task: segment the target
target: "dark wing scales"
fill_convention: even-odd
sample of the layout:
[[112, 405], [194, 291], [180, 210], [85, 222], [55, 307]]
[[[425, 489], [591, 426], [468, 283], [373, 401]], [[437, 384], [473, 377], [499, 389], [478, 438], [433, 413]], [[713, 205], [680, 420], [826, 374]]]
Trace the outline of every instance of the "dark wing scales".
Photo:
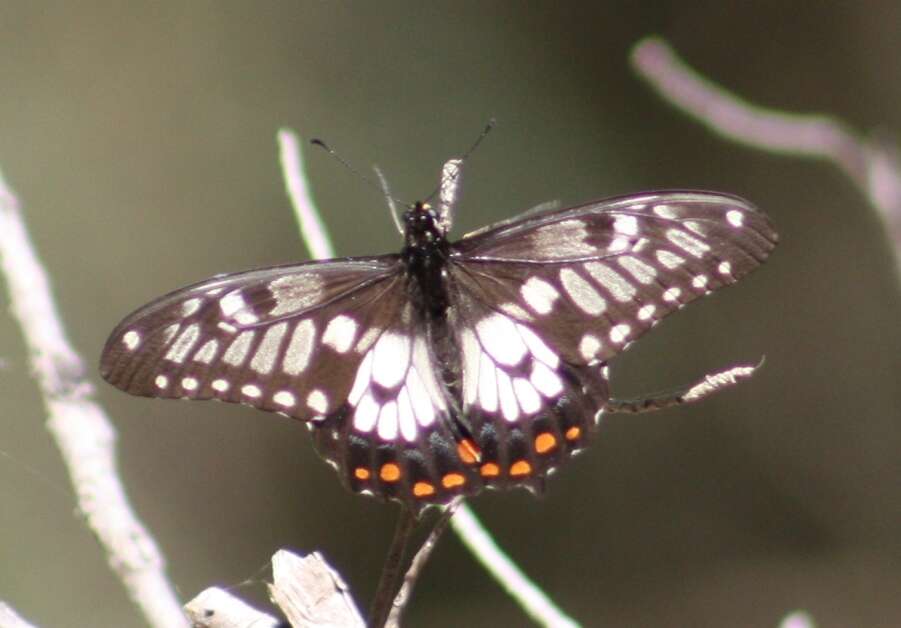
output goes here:
[[317, 421], [347, 398], [367, 345], [400, 314], [400, 299], [391, 295], [403, 294], [401, 268], [396, 255], [275, 267], [217, 277], [168, 294], [127, 316], [112, 333], [101, 356], [101, 375], [113, 385], [131, 394], [152, 397], [220, 400], [241, 403], [307, 421]]
[[545, 477], [574, 453], [586, 446], [609, 395], [606, 366], [601, 362], [589, 365], [568, 363], [540, 337], [540, 331], [516, 319], [479, 296], [480, 292], [467, 274], [455, 268], [451, 275], [451, 318], [462, 360], [461, 392], [464, 422], [480, 455], [477, 468], [481, 485], [490, 488], [526, 487], [535, 492], [543, 491]]
[[634, 195], [546, 213], [519, 221], [507, 221], [471, 234], [453, 245], [452, 261], [458, 276], [466, 276], [469, 287], [480, 301], [491, 304], [519, 322], [540, 329], [540, 336], [570, 364], [590, 364], [611, 359], [665, 316], [700, 296], [736, 281], [764, 262], [778, 239], [766, 216], [741, 198], [709, 192], [677, 191]]

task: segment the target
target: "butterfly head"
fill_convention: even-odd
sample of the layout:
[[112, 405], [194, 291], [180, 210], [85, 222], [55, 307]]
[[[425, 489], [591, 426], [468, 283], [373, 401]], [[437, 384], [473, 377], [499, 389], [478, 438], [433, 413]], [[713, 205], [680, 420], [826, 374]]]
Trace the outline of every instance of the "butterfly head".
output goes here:
[[406, 246], [420, 249], [434, 247], [445, 240], [445, 230], [442, 226], [438, 212], [428, 203], [418, 201], [403, 215]]

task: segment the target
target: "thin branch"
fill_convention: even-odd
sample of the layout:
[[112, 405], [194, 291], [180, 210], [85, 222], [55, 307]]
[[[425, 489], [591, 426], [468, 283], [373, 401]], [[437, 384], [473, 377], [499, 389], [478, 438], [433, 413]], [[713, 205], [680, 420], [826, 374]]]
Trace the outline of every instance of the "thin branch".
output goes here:
[[618, 399], [610, 399], [605, 406], [604, 410], [609, 413], [645, 413], [688, 403], [693, 403], [705, 398], [722, 389], [734, 386], [741, 381], [752, 377], [761, 364], [754, 366], [738, 366], [718, 372], [705, 375], [703, 379], [691, 385], [678, 389], [674, 392], [642, 398], [622, 400]]
[[368, 625], [372, 628], [383, 628], [388, 620], [392, 607], [393, 602], [400, 588], [403, 571], [403, 564], [414, 534], [417, 522], [416, 514], [409, 508], [401, 505], [395, 531], [386, 560], [383, 566], [379, 581], [370, 611]]
[[782, 619], [779, 625], [779, 628], [817, 628], [811, 615], [805, 611], [794, 611]]
[[335, 257], [328, 233], [313, 202], [307, 185], [301, 152], [299, 148], [297, 135], [289, 129], [280, 129], [277, 136], [280, 152], [280, 161], [287, 192], [300, 228], [302, 238], [314, 259], [324, 259]]
[[470, 509], [461, 507], [451, 520], [451, 524], [463, 543], [473, 554], [482, 565], [517, 602], [533, 620], [542, 625], [557, 628], [573, 628], [579, 625], [553, 603], [548, 596], [529, 580], [504, 552], [500, 549], [475, 516]]
[[855, 183], [884, 221], [889, 237], [894, 245], [897, 264], [901, 267], [901, 162], [896, 149], [881, 143], [864, 139], [839, 120], [829, 116], [814, 114], [798, 114], [760, 107], [744, 100], [702, 76], [685, 63], [663, 39], [651, 37], [641, 41], [634, 47], [631, 58], [633, 67], [665, 100], [725, 139], [766, 151], [825, 159], [833, 163]]
[[458, 497], [445, 507], [429, 535], [415, 555], [404, 577], [403, 585], [399, 588], [386, 623], [387, 628], [399, 628], [402, 614], [409, 600], [416, 582], [436, 545], [457, 509], [463, 502], [463, 497]]
[[[565, 615], [518, 567], [499, 547], [466, 504], [461, 504], [451, 522], [452, 528], [473, 555], [526, 612], [542, 625], [560, 627], [579, 626], [576, 622]], [[320, 259], [334, 256], [333, 247], [326, 241], [311, 242], [306, 239], [306, 231], [302, 229], [301, 236], [314, 258]], [[308, 195], [309, 186], [305, 184], [301, 186], [288, 186], [289, 195], [295, 190], [302, 191], [304, 198], [292, 199], [293, 207], [308, 207], [318, 216], [314, 203]], [[303, 173], [298, 170], [285, 171], [294, 163], [301, 162], [299, 158], [281, 160], [285, 180], [303, 179]], [[290, 131], [282, 130], [279, 135], [282, 150], [300, 150], [297, 141], [285, 144], [282, 136], [293, 135]], [[304, 217], [298, 215], [298, 222], [302, 224]]]
[[0, 602], [0, 628], [34, 628], [32, 624], [29, 623], [16, 613], [14, 609], [5, 603]]
[[323, 628], [328, 626], [347, 628], [364, 628], [364, 622], [350, 595], [348, 587], [336, 570], [331, 567], [317, 551], [303, 557], [280, 549], [272, 558], [274, 584], [269, 587], [272, 599], [285, 614], [292, 628]]
[[210, 587], [199, 594], [186, 604], [184, 608], [191, 622], [192, 628], [279, 628], [281, 622], [274, 617], [252, 607], [223, 589], [216, 587]]
[[28, 348], [33, 372], [41, 391], [47, 414], [47, 427], [61, 453], [76, 494], [79, 510], [105, 550], [108, 563], [125, 586], [128, 594], [141, 610], [150, 625], [166, 628], [188, 625], [165, 574], [164, 560], [154, 540], [134, 514], [119, 478], [115, 457], [115, 431], [101, 407], [93, 399], [93, 388], [87, 378], [84, 364], [68, 340], [51, 293], [49, 279], [32, 246], [22, 219], [18, 200], [0, 175], [0, 262], [7, 281], [12, 313], [18, 321]]

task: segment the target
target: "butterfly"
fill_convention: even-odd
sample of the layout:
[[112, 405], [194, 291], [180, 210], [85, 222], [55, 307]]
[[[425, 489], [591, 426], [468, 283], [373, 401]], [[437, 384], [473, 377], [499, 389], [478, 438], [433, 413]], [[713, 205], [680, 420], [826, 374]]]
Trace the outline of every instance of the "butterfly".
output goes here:
[[311, 430], [316, 449], [351, 491], [399, 501], [415, 511], [490, 488], [524, 487], [540, 493], [547, 475], [588, 444], [609, 399], [608, 362], [664, 317], [697, 298], [736, 281], [763, 263], [779, 239], [767, 217], [744, 199], [725, 194], [700, 191], [659, 191], [616, 197], [562, 209], [545, 209], [490, 225], [452, 241], [447, 238], [453, 221], [451, 203], [415, 203], [402, 215], [404, 244], [400, 253], [291, 264], [217, 276], [162, 296], [127, 316], [113, 331], [101, 355], [101, 375], [111, 384], [131, 394], [159, 398], [208, 399], [240, 403], [300, 420]]

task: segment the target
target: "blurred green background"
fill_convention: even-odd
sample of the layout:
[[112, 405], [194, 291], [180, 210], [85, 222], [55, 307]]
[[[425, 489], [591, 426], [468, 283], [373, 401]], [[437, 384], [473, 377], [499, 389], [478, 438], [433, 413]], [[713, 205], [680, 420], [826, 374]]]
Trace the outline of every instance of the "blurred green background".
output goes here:
[[[901, 306], [894, 260], [881, 224], [852, 184], [827, 163], [764, 154], [723, 142], [660, 101], [628, 68], [628, 51], [638, 39], [658, 32], [699, 70], [758, 103], [792, 110], [829, 112], [897, 143], [901, 126], [901, 7], [897, 0], [778, 2], [419, 3], [198, 2], [6, 2], [0, 4], [0, 166], [20, 196], [35, 244], [49, 272], [71, 338], [93, 370], [107, 334], [123, 315], [157, 295], [216, 273], [305, 259], [283, 189], [274, 136], [282, 124], [327, 140], [360, 169], [379, 163], [399, 197], [412, 200], [433, 190], [442, 161], [466, 149], [491, 115], [499, 126], [467, 164], [457, 234], [552, 198], [568, 204], [608, 195], [672, 186], [717, 189], [749, 197], [770, 214], [783, 240], [762, 271], [671, 318], [613, 364], [614, 391], [619, 397], [662, 390], [732, 364], [768, 359], [755, 379], [702, 404], [645, 416], [608, 418], [592, 448], [551, 479], [545, 499], [523, 493], [486, 494], [470, 502], [502, 545], [567, 612], [587, 626], [771, 626], [795, 607], [809, 609], [821, 627], [901, 625]], [[119, 432], [120, 462], [130, 496], [168, 558], [171, 576], [185, 600], [211, 584], [238, 585], [241, 595], [263, 600], [267, 559], [278, 547], [321, 551], [345, 575], [362, 606], [367, 607], [392, 530], [396, 508], [346, 494], [299, 424], [242, 407], [143, 400], [123, 395], [92, 376]], [[77, 516], [69, 483], [43, 425], [45, 417], [17, 326], [5, 315], [0, 324], [0, 597], [40, 626], [142, 626], [94, 541]], [[443, 539], [417, 588], [407, 621], [410, 626], [528, 625], [528, 620], [450, 534]], [[400, 245], [381, 196], [319, 151], [306, 152], [313, 192], [342, 255], [396, 251]]]

